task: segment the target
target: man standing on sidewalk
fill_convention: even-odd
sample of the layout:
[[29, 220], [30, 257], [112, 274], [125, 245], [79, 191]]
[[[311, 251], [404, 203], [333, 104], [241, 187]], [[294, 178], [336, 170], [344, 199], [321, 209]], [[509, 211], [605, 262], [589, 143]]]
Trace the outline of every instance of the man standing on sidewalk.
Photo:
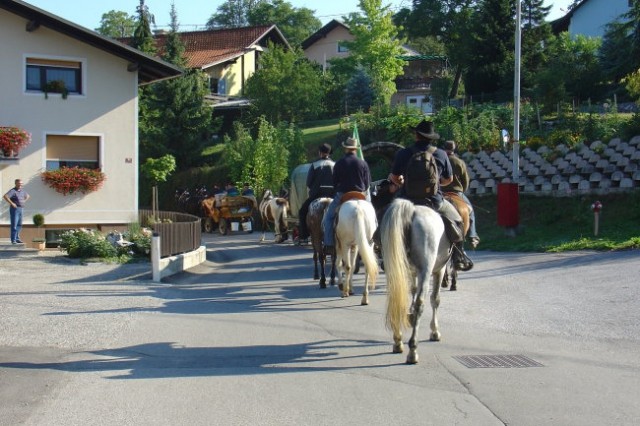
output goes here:
[[23, 186], [21, 179], [16, 179], [14, 188], [10, 189], [3, 197], [10, 205], [10, 221], [11, 233], [10, 235], [12, 244], [22, 244], [23, 242], [20, 238], [20, 232], [22, 227], [23, 211], [24, 206], [30, 197], [28, 193], [22, 188]]

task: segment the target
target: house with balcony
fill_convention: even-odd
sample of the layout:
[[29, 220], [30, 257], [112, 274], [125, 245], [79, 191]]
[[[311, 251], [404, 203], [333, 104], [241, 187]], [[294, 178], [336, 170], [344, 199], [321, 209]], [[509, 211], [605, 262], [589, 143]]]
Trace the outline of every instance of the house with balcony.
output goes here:
[[[0, 76], [0, 94], [0, 127], [16, 127], [31, 134], [31, 142], [17, 152], [0, 154], [0, 190], [4, 195], [14, 184], [14, 180], [20, 178], [31, 197], [24, 210], [24, 224], [28, 227], [35, 213], [44, 214], [47, 231], [84, 227], [108, 231], [138, 221], [138, 86], [182, 75], [179, 68], [24, 2], [15, 0], [0, 0]], [[99, 189], [84, 193], [80, 191], [63, 194], [42, 181], [43, 172], [76, 166], [101, 171], [106, 178]], [[0, 205], [0, 239], [9, 236], [9, 205], [3, 201]], [[25, 228], [23, 238], [28, 240], [30, 230]]]
[[[423, 55], [405, 46], [404, 53], [400, 58], [405, 60], [404, 73], [396, 79], [396, 92], [391, 99], [392, 105], [405, 105], [417, 108], [427, 114], [434, 113], [430, 97], [431, 89], [431, 82], [440, 77], [449, 64], [446, 56], [430, 55]], [[334, 58], [343, 58], [348, 57], [349, 51], [344, 45], [343, 41], [352, 41], [354, 37], [346, 24], [334, 19], [303, 41], [302, 46], [306, 57], [311, 61], [320, 64], [325, 71], [329, 66], [329, 61]]]

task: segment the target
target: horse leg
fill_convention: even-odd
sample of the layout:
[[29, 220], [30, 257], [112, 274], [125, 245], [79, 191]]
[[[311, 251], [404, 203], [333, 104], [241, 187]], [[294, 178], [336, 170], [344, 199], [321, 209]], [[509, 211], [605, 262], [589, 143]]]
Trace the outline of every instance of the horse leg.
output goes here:
[[314, 250], [313, 256], [314, 268], [314, 273], [313, 278], [314, 280], [318, 280], [320, 277], [318, 268], [318, 264], [319, 260], [318, 257], [318, 253]]
[[457, 269], [453, 266], [452, 265], [451, 276], [451, 283], [450, 291], [457, 291], [457, 278], [458, 274]]
[[444, 274], [443, 277], [441, 287], [443, 288], [447, 288], [449, 285], [450, 270], [453, 266], [451, 262], [449, 261], [446, 266], [445, 269], [446, 269]]
[[339, 244], [341, 246], [336, 248], [336, 250], [339, 250], [340, 254], [338, 260], [339, 266], [341, 264], [344, 275], [344, 280], [342, 284], [342, 296], [343, 298], [353, 294], [352, 288], [352, 284], [353, 266], [351, 262], [352, 260], [350, 254], [350, 247]]
[[323, 253], [319, 253], [318, 256], [319, 257], [320, 269], [321, 276], [320, 281], [320, 288], [326, 288], [326, 279], [325, 272], [326, 258]]
[[[440, 341], [441, 337], [438, 324], [437, 313], [440, 303], [440, 298], [439, 294], [440, 290], [440, 287], [436, 285], [433, 285], [432, 292], [430, 297], [430, 301], [432, 309], [432, 319], [430, 325], [431, 330], [430, 339], [432, 341]], [[444, 267], [441, 270], [433, 274], [432, 278], [434, 283], [439, 282], [442, 278], [444, 271]]]
[[429, 274], [421, 270], [417, 278], [418, 282], [416, 287], [416, 291], [411, 311], [409, 315], [410, 324], [412, 327], [412, 333], [408, 342], [409, 348], [409, 353], [406, 360], [406, 364], [414, 364], [418, 363], [419, 358], [417, 350], [418, 344], [418, 334], [420, 318], [424, 310], [424, 295], [425, 285], [428, 285]]
[[336, 279], [335, 281], [336, 275], [336, 262], [335, 255], [332, 255], [331, 259], [332, 259], [331, 269], [330, 274], [330, 282], [331, 286], [334, 286], [336, 283]]

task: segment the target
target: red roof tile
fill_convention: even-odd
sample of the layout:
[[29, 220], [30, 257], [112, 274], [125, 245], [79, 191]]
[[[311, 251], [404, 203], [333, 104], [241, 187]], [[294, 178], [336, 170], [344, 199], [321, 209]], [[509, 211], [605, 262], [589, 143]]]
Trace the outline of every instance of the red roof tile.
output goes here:
[[[266, 46], [268, 40], [288, 46], [288, 44], [278, 29], [273, 25], [261, 26], [188, 32], [178, 33], [185, 47], [185, 55], [188, 61], [188, 68], [201, 68], [221, 63], [239, 56], [249, 48], [256, 46]], [[162, 52], [166, 39], [166, 34], [154, 36], [158, 50]]]

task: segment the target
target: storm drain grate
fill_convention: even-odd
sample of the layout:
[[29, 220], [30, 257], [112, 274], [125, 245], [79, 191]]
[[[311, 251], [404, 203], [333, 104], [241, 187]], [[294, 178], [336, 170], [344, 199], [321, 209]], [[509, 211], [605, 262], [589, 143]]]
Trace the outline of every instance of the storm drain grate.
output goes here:
[[533, 360], [523, 355], [472, 355], [468, 356], [454, 356], [452, 357], [468, 368], [515, 368], [538, 367], [544, 367], [544, 365]]

